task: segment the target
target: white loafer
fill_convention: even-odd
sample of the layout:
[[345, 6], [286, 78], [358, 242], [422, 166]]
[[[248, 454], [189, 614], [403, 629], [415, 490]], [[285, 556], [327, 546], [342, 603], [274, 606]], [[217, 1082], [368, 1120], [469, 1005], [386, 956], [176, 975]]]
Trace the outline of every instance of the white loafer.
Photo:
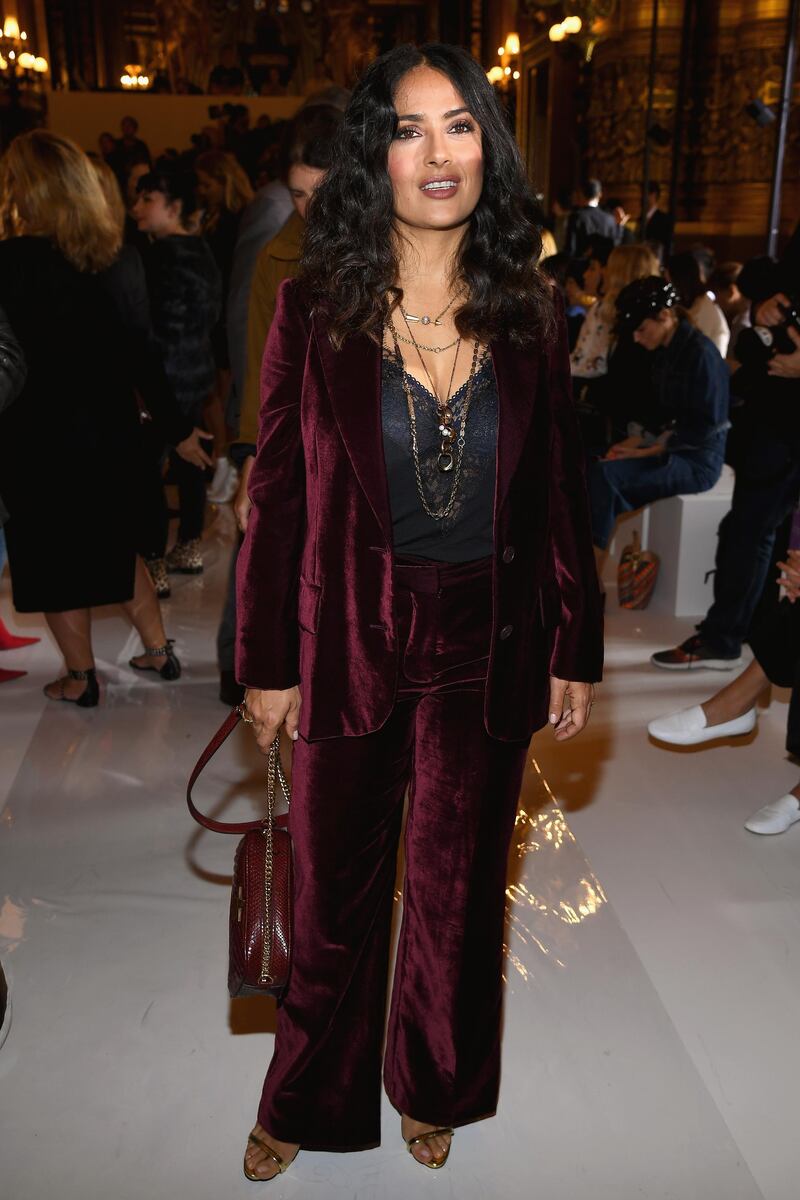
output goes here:
[[751, 816], [745, 823], [745, 828], [753, 833], [762, 834], [779, 834], [784, 832], [800, 819], [800, 802], [793, 794], [787, 794], [778, 800], [764, 806]]
[[647, 732], [655, 739], [673, 745], [694, 745], [722, 738], [745, 735], [753, 731], [756, 724], [756, 709], [753, 708], [743, 715], [732, 720], [711, 726], [707, 725], [705, 713], [700, 705], [650, 721]]

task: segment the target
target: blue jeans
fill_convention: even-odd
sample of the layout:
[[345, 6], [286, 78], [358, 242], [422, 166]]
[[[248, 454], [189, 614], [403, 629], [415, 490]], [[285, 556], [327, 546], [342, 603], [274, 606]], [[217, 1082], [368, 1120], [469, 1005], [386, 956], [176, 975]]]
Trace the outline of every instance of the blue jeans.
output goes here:
[[652, 457], [592, 462], [589, 468], [587, 480], [590, 501], [593, 541], [598, 548], [605, 549], [611, 538], [617, 517], [622, 513], [631, 511], [655, 500], [676, 495], [703, 492], [714, 486], [722, 471], [725, 437], [723, 433], [714, 446], [701, 450], [671, 453]]

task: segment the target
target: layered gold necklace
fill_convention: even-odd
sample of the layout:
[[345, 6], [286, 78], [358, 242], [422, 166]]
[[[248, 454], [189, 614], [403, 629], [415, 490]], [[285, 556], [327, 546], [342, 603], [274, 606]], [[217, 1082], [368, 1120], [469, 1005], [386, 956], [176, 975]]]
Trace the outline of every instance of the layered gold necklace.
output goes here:
[[[405, 338], [398, 332], [391, 317], [387, 322], [387, 329], [393, 337], [396, 359], [401, 369], [403, 386], [408, 409], [413, 459], [418, 492], [425, 512], [435, 520], [445, 519], [453, 509], [459, 485], [465, 445], [467, 423], [478, 365], [479, 341], [475, 340], [471, 366], [461, 420], [460, 433], [456, 431], [453, 411], [450, 405], [453, 381], [462, 340], [460, 336], [445, 347], [423, 346], [415, 340], [407, 314], [400, 308], [410, 337]], [[417, 433], [416, 415], [413, 394], [399, 344], [401, 340], [414, 347], [430, 384], [430, 389], [437, 406], [440, 449], [437, 458], [437, 468], [444, 474], [454, 471], [453, 484], [447, 501], [441, 508], [433, 508], [426, 498], [421, 474]], [[442, 401], [421, 353], [423, 349], [436, 353], [440, 353], [456, 345], [446, 398]]]

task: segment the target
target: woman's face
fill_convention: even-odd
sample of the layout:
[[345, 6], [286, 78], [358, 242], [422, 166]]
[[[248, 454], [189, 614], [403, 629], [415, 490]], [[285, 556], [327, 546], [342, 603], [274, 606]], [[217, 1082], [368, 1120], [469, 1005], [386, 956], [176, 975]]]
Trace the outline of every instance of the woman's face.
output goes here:
[[183, 232], [180, 217], [182, 208], [180, 201], [169, 201], [162, 191], [142, 191], [138, 195], [132, 210], [132, 215], [136, 221], [139, 231], [156, 238]]
[[448, 77], [428, 66], [420, 66], [408, 72], [399, 83], [394, 99], [398, 120], [398, 127], [388, 153], [388, 172], [393, 187], [395, 217], [402, 224], [420, 230], [441, 230], [454, 228], [467, 223], [479, 200], [483, 185], [482, 131]]
[[287, 184], [295, 209], [304, 221], [306, 218], [308, 205], [315, 191], [325, 174], [325, 170], [294, 163], [290, 168], [288, 173]]
[[224, 185], [212, 176], [203, 171], [197, 171], [198, 182], [197, 189], [202, 205], [209, 211], [213, 212], [223, 207], [224, 197]]
[[127, 179], [127, 192], [129, 208], [133, 208], [138, 196], [137, 187], [138, 180], [144, 175], [149, 173], [150, 167], [145, 163], [139, 163], [131, 166]]

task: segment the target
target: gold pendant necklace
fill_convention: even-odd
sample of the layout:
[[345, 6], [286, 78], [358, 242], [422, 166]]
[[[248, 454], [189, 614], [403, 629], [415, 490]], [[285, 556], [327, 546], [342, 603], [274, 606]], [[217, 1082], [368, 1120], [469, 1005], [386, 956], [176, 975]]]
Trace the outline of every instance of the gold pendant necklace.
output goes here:
[[445, 315], [457, 298], [453, 296], [447, 305], [437, 317], [432, 320], [429, 316], [415, 316], [407, 312], [401, 307], [401, 312], [406, 322], [411, 321], [418, 322], [425, 326], [431, 324], [438, 326], [442, 324], [441, 318]]
[[[479, 344], [476, 338], [461, 421], [461, 433], [456, 437], [452, 411], [446, 403], [443, 413], [434, 387], [433, 393], [440, 411], [440, 423], [438, 427], [442, 440], [437, 465], [443, 473], [453, 469], [453, 457], [454, 441], [458, 447], [452, 488], [447, 502], [442, 508], [434, 509], [429, 505], [425, 494], [422, 480], [419, 455], [414, 400], [396, 334], [394, 342], [396, 360], [400, 369], [407, 405], [411, 432], [412, 452], [418, 493], [425, 512], [436, 521], [447, 517], [452, 510], [459, 486], [465, 443], [467, 420], [470, 408], [477, 363]], [[392, 324], [388, 322], [388, 328], [395, 332]], [[451, 392], [448, 388], [448, 401]]]

